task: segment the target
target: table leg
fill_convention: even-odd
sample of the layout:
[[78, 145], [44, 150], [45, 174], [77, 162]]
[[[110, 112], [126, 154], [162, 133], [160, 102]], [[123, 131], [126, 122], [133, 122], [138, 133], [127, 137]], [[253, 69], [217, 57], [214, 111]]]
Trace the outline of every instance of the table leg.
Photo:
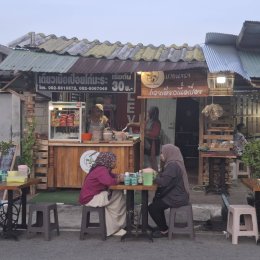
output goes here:
[[13, 198], [13, 192], [12, 190], [8, 190], [8, 201], [7, 216], [7, 231], [10, 230], [12, 230], [12, 214]]
[[127, 235], [131, 234], [132, 226], [132, 222], [134, 215], [134, 190], [127, 190], [126, 199], [126, 228], [127, 234], [124, 236], [122, 236], [121, 240], [123, 240], [125, 239]]
[[8, 190], [8, 200], [7, 217], [7, 225], [5, 230], [4, 231], [4, 237], [7, 238], [12, 238], [16, 240], [17, 240], [17, 236], [14, 231], [13, 228], [13, 202], [14, 204], [13, 197], [13, 190]]
[[121, 241], [123, 241], [128, 237], [136, 237], [134, 238], [140, 237], [144, 237], [148, 238], [152, 241], [153, 241], [151, 233], [148, 233], [148, 191], [143, 189], [142, 194], [142, 210], [141, 208], [142, 216], [142, 233], [132, 232], [132, 225], [134, 218], [134, 190], [127, 190], [126, 201], [126, 229], [127, 233], [121, 239]]
[[146, 190], [142, 190], [142, 208], [141, 213], [142, 211], [142, 233], [148, 235], [148, 238], [152, 241], [153, 241], [152, 237], [152, 233], [148, 233], [148, 191]]
[[146, 232], [148, 227], [148, 206], [147, 208], [148, 204], [148, 191], [143, 190], [142, 193], [142, 211], [141, 209], [142, 217], [142, 232]]
[[27, 229], [26, 218], [26, 213], [27, 199], [26, 188], [23, 188], [22, 191], [21, 199], [22, 211], [22, 221], [20, 226], [19, 224], [19, 228], [26, 229]]

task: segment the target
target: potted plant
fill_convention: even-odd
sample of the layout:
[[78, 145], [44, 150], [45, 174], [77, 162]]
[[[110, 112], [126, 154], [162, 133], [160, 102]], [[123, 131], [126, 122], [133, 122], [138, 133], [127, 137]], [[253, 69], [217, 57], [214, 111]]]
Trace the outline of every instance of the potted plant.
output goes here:
[[255, 139], [246, 144], [246, 145], [241, 158], [244, 163], [248, 166], [250, 167], [251, 173], [252, 178], [260, 178], [260, 140], [256, 139]]
[[11, 149], [9, 148], [13, 146], [13, 145], [11, 141], [7, 142], [5, 141], [1, 141], [0, 144], [0, 156], [7, 154], [9, 149]]

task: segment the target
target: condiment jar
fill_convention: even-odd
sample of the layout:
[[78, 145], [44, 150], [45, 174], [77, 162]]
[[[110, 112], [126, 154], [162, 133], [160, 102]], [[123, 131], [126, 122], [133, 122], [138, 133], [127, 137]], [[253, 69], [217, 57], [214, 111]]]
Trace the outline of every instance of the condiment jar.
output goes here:
[[129, 172], [125, 172], [124, 179], [124, 184], [126, 185], [130, 185], [130, 177]]

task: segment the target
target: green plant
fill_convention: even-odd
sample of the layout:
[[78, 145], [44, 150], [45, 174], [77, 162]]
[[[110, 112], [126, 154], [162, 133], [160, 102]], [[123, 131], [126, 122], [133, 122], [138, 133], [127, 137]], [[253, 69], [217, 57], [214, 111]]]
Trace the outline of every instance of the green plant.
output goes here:
[[35, 132], [35, 120], [32, 120], [32, 122], [28, 122], [27, 120], [26, 126], [26, 130], [22, 139], [21, 144], [21, 157], [19, 161], [21, 164], [25, 164], [30, 168], [32, 168], [33, 164], [33, 148], [35, 144], [36, 139]]
[[11, 141], [7, 142], [5, 141], [1, 141], [0, 144], [0, 155], [4, 155], [7, 154], [8, 151], [10, 147], [14, 146], [13, 145]]
[[251, 171], [252, 177], [256, 178], [260, 178], [260, 140], [252, 140], [254, 141], [250, 141], [248, 144], [247, 143], [243, 152], [242, 158], [241, 158], [244, 163], [251, 168]]

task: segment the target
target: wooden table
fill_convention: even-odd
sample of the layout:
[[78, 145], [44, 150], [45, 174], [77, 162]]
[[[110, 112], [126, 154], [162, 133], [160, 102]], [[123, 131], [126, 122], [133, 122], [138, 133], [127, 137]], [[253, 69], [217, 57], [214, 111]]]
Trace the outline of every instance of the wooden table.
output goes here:
[[17, 237], [13, 229], [13, 209], [14, 201], [13, 192], [17, 190], [21, 190], [21, 199], [22, 213], [21, 224], [17, 224], [15, 228], [22, 229], [27, 229], [26, 218], [27, 195], [27, 188], [40, 182], [38, 179], [34, 179], [30, 178], [26, 182], [22, 183], [14, 183], [0, 182], [0, 190], [7, 190], [8, 192], [8, 197], [7, 218], [7, 225], [5, 229], [4, 230], [4, 237], [9, 238], [13, 238], [17, 239]]
[[255, 196], [255, 207], [257, 216], [258, 228], [260, 231], [260, 180], [258, 183], [257, 179], [249, 178], [242, 178], [241, 180], [248, 188], [254, 192]]
[[[121, 184], [123, 185], [118, 185], [110, 186], [111, 191], [112, 190], [126, 190], [126, 215], [127, 213], [126, 220], [126, 227], [127, 231], [126, 235], [121, 238], [121, 240], [123, 240], [128, 237], [133, 237], [133, 234], [136, 238], [138, 236], [143, 236], [148, 237], [152, 242], [153, 240], [151, 234], [148, 233], [148, 191], [154, 191], [157, 189], [157, 185], [146, 186], [144, 185], [125, 185]], [[134, 192], [136, 191], [141, 191], [142, 201], [141, 213], [142, 215], [142, 225], [141, 234], [134, 234], [132, 232], [132, 223], [134, 211]]]
[[[213, 192], [213, 193], [222, 194], [222, 193], [227, 194], [228, 190], [227, 186], [225, 182], [225, 160], [228, 159], [233, 159], [237, 158], [237, 157], [234, 152], [230, 151], [218, 151], [216, 152], [201, 152], [201, 157], [204, 158], [208, 158], [209, 160], [209, 183], [207, 187], [206, 188], [206, 193]], [[219, 158], [221, 162], [220, 165], [220, 177], [219, 182], [218, 184], [214, 183], [214, 177], [212, 169], [212, 159], [216, 159], [214, 158]]]

